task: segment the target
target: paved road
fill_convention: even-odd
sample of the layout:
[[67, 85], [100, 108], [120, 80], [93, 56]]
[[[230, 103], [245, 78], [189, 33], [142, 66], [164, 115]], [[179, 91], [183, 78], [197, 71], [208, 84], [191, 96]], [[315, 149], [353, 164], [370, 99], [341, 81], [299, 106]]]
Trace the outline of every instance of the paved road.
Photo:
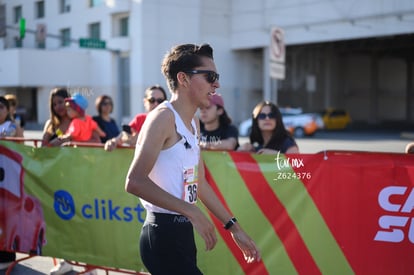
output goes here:
[[[298, 144], [302, 153], [307, 153], [311, 154], [326, 150], [339, 150], [391, 152], [403, 153], [407, 143], [414, 140], [414, 135], [410, 133], [403, 133], [396, 131], [383, 131], [367, 132], [354, 132], [320, 132], [312, 137], [297, 139]], [[21, 262], [12, 270], [11, 275], [34, 275], [49, 274], [50, 269], [54, 266], [53, 258], [47, 257], [34, 257], [34, 258]], [[26, 131], [26, 138], [41, 139], [41, 131]], [[240, 144], [249, 140], [245, 137], [241, 137]], [[107, 274], [102, 270], [98, 270], [98, 275]], [[18, 254], [19, 259], [27, 255], [24, 254]], [[76, 266], [75, 270], [82, 271], [82, 268]], [[4, 271], [0, 271], [0, 275], [6, 274]], [[122, 274], [117, 272], [111, 272], [111, 274]], [[76, 272], [72, 272], [71, 274], [76, 274]]]
[[[39, 275], [50, 274], [50, 270], [54, 267], [54, 262], [55, 262], [54, 258], [48, 257], [44, 257], [37, 256], [24, 260], [20, 262], [11, 270], [10, 275]], [[73, 270], [64, 274], [67, 275], [74, 275], [84, 271], [85, 269], [80, 266], [74, 266]], [[101, 269], [96, 269], [97, 275], [102, 275], [107, 274], [105, 270]], [[25, 254], [17, 253], [17, 259], [23, 259], [29, 256]], [[124, 273], [114, 271], [110, 271], [109, 274], [126, 274]], [[0, 275], [5, 275], [6, 271], [1, 269]], [[58, 260], [55, 261], [58, 262]]]
[[[311, 154], [327, 150], [367, 151], [402, 153], [404, 152], [406, 144], [411, 141], [414, 141], [414, 134], [398, 131], [322, 131], [316, 133], [315, 136], [296, 139], [301, 153], [307, 154]], [[240, 143], [246, 142], [249, 140], [245, 137], [240, 138]]]
[[[53, 268], [54, 264], [53, 258], [47, 257], [39, 257], [37, 256], [20, 262], [11, 270], [10, 275], [38, 275], [49, 274], [50, 270]], [[17, 253], [17, 259], [22, 259], [28, 256], [25, 254]], [[5, 275], [6, 271], [1, 269], [0, 275]], [[77, 272], [66, 273], [69, 275], [73, 274], [77, 274]], [[77, 268], [78, 273], [83, 270]], [[105, 274], [104, 272], [99, 274]]]
[[410, 133], [397, 131], [350, 131], [346, 132], [322, 132], [316, 133], [314, 137], [310, 137], [299, 139], [297, 140], [301, 153], [315, 153], [326, 150], [339, 150], [362, 151], [391, 152], [396, 153], [403, 153], [408, 142], [414, 141], [414, 135]]

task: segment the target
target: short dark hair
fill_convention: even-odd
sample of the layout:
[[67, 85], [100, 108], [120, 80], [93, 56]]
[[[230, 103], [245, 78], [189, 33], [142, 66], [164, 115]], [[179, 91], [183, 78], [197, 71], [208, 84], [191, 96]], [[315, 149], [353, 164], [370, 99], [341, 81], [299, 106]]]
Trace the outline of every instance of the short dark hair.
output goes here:
[[0, 96], [0, 103], [1, 103], [6, 106], [7, 110], [9, 110], [10, 106], [10, 102], [3, 96]]
[[197, 45], [193, 44], [182, 44], [174, 47], [165, 55], [161, 66], [161, 70], [163, 74], [167, 81], [168, 86], [171, 91], [174, 91], [177, 87], [177, 74], [180, 72], [188, 71], [192, 70], [197, 67], [203, 65], [202, 57], [205, 57], [213, 59], [213, 51], [212, 47], [208, 44]]
[[159, 85], [151, 85], [153, 86], [149, 86], [145, 91], [145, 98], [149, 97], [147, 96], [152, 92], [150, 91], [156, 90], [160, 90], [162, 93], [164, 97], [164, 100], [167, 100], [167, 95], [163, 87]]

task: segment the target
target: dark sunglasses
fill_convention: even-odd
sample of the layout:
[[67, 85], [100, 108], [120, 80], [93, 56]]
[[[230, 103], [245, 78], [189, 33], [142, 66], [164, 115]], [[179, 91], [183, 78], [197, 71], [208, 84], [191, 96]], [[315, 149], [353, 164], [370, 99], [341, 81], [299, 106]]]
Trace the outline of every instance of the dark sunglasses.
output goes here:
[[112, 105], [112, 102], [107, 101], [105, 101], [103, 102], [102, 103], [103, 106], [109, 105]]
[[274, 113], [267, 113], [269, 114], [263, 113], [258, 113], [260, 114], [256, 117], [260, 120], [263, 120], [267, 118], [271, 119], [275, 119], [276, 117]]
[[156, 98], [152, 97], [147, 99], [149, 103], [154, 104], [156, 101], [159, 105], [160, 104], [166, 100], [161, 98]]
[[207, 82], [208, 82], [212, 84], [219, 80], [219, 74], [213, 71], [209, 70], [193, 70], [189, 71], [185, 71], [185, 73], [190, 74], [205, 74]]

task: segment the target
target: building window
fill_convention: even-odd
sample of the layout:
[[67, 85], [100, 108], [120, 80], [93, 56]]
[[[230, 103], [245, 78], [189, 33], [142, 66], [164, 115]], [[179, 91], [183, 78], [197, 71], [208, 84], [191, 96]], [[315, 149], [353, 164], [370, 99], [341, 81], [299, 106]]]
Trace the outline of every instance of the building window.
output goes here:
[[65, 28], [67, 29], [63, 29], [60, 31], [61, 35], [61, 45], [62, 47], [66, 47], [70, 46], [71, 40], [71, 32], [70, 28]]
[[14, 8], [14, 23], [17, 23], [15, 24], [19, 23], [20, 18], [22, 18], [22, 6], [17, 6], [15, 7]]
[[89, 0], [89, 5], [90, 7], [94, 7], [99, 6], [105, 3], [105, 1], [103, 0]]
[[22, 48], [23, 46], [23, 40], [18, 38], [15, 38], [15, 47], [18, 48]]
[[5, 37], [6, 35], [6, 5], [4, 4], [0, 4], [0, 37]]
[[45, 49], [46, 48], [46, 44], [45, 41], [40, 42], [38, 41], [35, 43], [37, 44], [37, 48], [41, 49]]
[[128, 25], [129, 21], [129, 17], [125, 17], [120, 19], [120, 27], [119, 32], [120, 36], [124, 37], [129, 35], [129, 30]]
[[71, 7], [70, 0], [60, 0], [60, 13], [69, 13], [71, 9]]
[[120, 13], [118, 14], [114, 14], [112, 18], [112, 35], [115, 37], [127, 37], [129, 34], [129, 13]]
[[36, 2], [36, 8], [35, 6], [36, 12], [36, 18], [44, 18], [45, 16], [45, 10], [44, 1], [40, 1]]
[[93, 23], [89, 25], [89, 37], [95, 39], [100, 39], [100, 23]]

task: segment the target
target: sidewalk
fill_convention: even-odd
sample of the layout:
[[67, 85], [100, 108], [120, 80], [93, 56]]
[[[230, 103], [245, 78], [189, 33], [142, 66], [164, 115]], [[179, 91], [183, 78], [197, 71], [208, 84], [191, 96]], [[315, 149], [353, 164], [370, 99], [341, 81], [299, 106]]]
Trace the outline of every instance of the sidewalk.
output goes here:
[[28, 139], [42, 139], [42, 131], [40, 130], [25, 130], [24, 133], [24, 137]]
[[[14, 267], [10, 273], [10, 275], [41, 275], [50, 274], [50, 270], [54, 267], [54, 261], [52, 257], [35, 256], [31, 258], [20, 262]], [[97, 275], [112, 274], [130, 274], [134, 271], [129, 271], [129, 273], [118, 272], [114, 271], [108, 271], [108, 273], [102, 269], [97, 269]], [[65, 275], [74, 275], [84, 271], [84, 268], [79, 266], [74, 266], [73, 271], [65, 273]], [[21, 259], [28, 256], [27, 254], [17, 253], [17, 259]], [[0, 275], [6, 275], [6, 270], [0, 270]], [[56, 262], [59, 262], [59, 259], [56, 259]]]
[[[35, 257], [28, 259], [18, 263], [11, 271], [10, 275], [34, 275], [49, 274], [49, 272], [54, 266], [53, 258], [49, 257], [45, 257], [35, 256]], [[28, 256], [27, 254], [17, 253], [17, 259], [21, 259]], [[6, 275], [6, 270], [1, 270], [0, 275]], [[70, 274], [76, 274], [76, 272], [71, 272]], [[78, 272], [82, 271], [80, 268]], [[100, 274], [105, 274], [104, 272]]]

